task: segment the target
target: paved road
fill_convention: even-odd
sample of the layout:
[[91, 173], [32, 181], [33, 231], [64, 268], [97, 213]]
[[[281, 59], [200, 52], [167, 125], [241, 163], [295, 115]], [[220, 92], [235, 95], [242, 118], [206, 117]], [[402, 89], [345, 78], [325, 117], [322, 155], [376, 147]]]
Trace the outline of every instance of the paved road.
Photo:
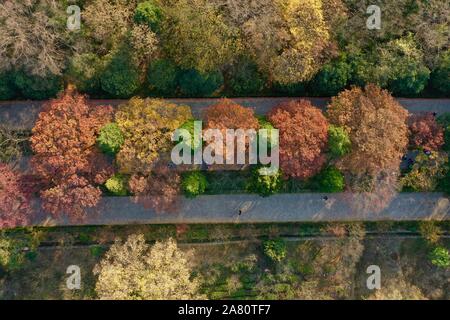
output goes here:
[[[450, 200], [438, 193], [404, 193], [398, 194], [387, 208], [381, 212], [355, 212], [351, 210], [343, 194], [328, 194], [329, 200], [323, 201], [324, 194], [310, 193], [300, 194], [280, 194], [265, 198], [255, 195], [223, 195], [201, 196], [195, 199], [189, 199], [182, 198], [179, 212], [172, 213], [162, 213], [158, 214], [135, 203], [129, 197], [109, 197], [103, 198], [97, 209], [86, 221], [75, 223], [87, 225], [140, 224], [179, 223], [233, 223], [298, 222], [345, 221], [378, 221], [385, 220], [398, 221], [421, 220], [425, 219], [450, 220]], [[74, 223], [63, 219], [57, 220], [49, 219], [44, 214], [34, 220], [33, 225], [70, 225]], [[241, 210], [242, 214], [237, 213]]]
[[[30, 129], [32, 128], [43, 103], [42, 101], [9, 101], [5, 102], [0, 102], [0, 123], [9, 125], [14, 128], [23, 129]], [[239, 98], [231, 99], [238, 103], [248, 107], [254, 108], [256, 113], [261, 115], [265, 114], [272, 108], [281, 102], [294, 99], [305, 99], [309, 100], [316, 106], [325, 109], [330, 98], [319, 98], [283, 97], [275, 98]], [[450, 112], [450, 99], [411, 99], [399, 98], [398, 101], [408, 110], [413, 113], [428, 111], [440, 114], [446, 112]], [[178, 104], [185, 104], [190, 106], [195, 117], [201, 118], [202, 112], [206, 107], [218, 101], [218, 99], [167, 99]], [[94, 105], [108, 105], [117, 106], [127, 100], [89, 100]]]

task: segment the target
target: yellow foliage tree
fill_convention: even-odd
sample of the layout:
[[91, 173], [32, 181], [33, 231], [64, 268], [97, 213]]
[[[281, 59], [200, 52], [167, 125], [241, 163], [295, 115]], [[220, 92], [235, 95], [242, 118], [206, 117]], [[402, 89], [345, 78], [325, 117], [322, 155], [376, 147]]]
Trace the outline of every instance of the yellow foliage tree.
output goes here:
[[195, 279], [191, 280], [191, 270], [188, 263], [191, 253], [185, 253], [179, 250], [175, 241], [171, 239], [161, 242], [157, 242], [152, 246], [147, 245], [143, 235], [131, 235], [124, 244], [118, 241], [112, 246], [103, 259], [94, 269], [94, 274], [98, 275], [98, 280], [96, 284], [96, 293], [100, 299], [117, 300], [170, 300], [193, 299], [197, 298], [198, 283]]
[[124, 134], [125, 141], [120, 151], [117, 155], [117, 160], [121, 173], [137, 173], [148, 174], [161, 153], [170, 151], [171, 143], [171, 137], [174, 130], [178, 128], [188, 120], [192, 118], [192, 114], [189, 106], [178, 105], [159, 99], [149, 99], [134, 98], [119, 107], [115, 118], [116, 122]]

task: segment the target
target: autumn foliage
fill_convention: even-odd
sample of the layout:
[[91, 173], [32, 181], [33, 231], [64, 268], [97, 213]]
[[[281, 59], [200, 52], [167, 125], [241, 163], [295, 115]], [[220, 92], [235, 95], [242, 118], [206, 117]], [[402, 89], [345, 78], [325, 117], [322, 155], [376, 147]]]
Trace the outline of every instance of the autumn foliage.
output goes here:
[[444, 143], [444, 131], [442, 127], [436, 122], [436, 118], [433, 114], [428, 112], [429, 113], [417, 114], [411, 115], [409, 119], [410, 145], [413, 147], [422, 147], [429, 150], [438, 150]]
[[[204, 113], [205, 124], [204, 125], [204, 130], [213, 129], [217, 129], [221, 131], [223, 138], [224, 136], [223, 156], [226, 157], [226, 150], [225, 146], [226, 140], [226, 130], [229, 129], [235, 129], [233, 130], [241, 129], [245, 130], [254, 129], [255, 131], [259, 129], [258, 119], [255, 117], [254, 112], [251, 108], [247, 108], [235, 103], [232, 100], [224, 99], [217, 103], [208, 107]], [[246, 136], [245, 144], [247, 149], [251, 140], [251, 136]], [[221, 150], [216, 149], [214, 154], [218, 155]], [[237, 148], [237, 137], [234, 142], [235, 148]], [[213, 139], [207, 141], [208, 143], [213, 141]]]
[[343, 91], [337, 96], [332, 99], [327, 111], [330, 123], [342, 127], [348, 132], [351, 142], [351, 151], [338, 162], [341, 169], [353, 174], [373, 174], [382, 169], [398, 168], [402, 156], [408, 145], [408, 133], [407, 122], [408, 112], [385, 90], [370, 84], [363, 89], [358, 87]]
[[301, 179], [306, 179], [318, 173], [322, 168], [326, 161], [325, 150], [327, 146], [328, 133], [328, 124], [327, 120], [319, 109], [315, 107], [307, 100], [298, 100], [282, 103], [272, 110], [268, 116], [269, 121], [279, 130], [280, 146], [280, 165], [282, 170], [286, 177], [291, 177]]
[[9, 228], [26, 225], [30, 218], [32, 213], [29, 196], [24, 187], [21, 175], [7, 165], [0, 163], [0, 229], [5, 228]]
[[178, 207], [178, 199], [181, 192], [181, 178], [177, 171], [161, 164], [156, 166], [152, 172], [146, 175], [138, 174], [134, 174], [131, 178], [129, 182], [130, 191], [134, 193], [134, 201], [141, 204], [146, 208], [150, 208], [159, 213], [175, 212]]
[[148, 174], [161, 154], [170, 151], [173, 145], [171, 139], [173, 132], [188, 120], [192, 118], [190, 107], [178, 105], [159, 99], [148, 99], [132, 98], [131, 100], [120, 106], [115, 116], [116, 122], [123, 134], [124, 138], [124, 142], [117, 156], [117, 161], [121, 172], [130, 174], [137, 173]]
[[70, 91], [68, 91], [56, 99], [51, 101], [44, 106], [44, 110], [40, 113], [35, 126], [32, 131], [31, 145], [34, 152], [32, 160], [32, 166], [36, 175], [43, 179], [45, 186], [41, 192], [42, 204], [43, 208], [55, 216], [65, 213], [74, 219], [82, 218], [85, 214], [85, 209], [94, 207], [100, 199], [101, 192], [97, 185], [104, 183], [112, 174], [112, 169], [104, 157], [96, 148], [96, 138], [101, 127], [112, 120], [112, 108], [108, 106], [90, 107], [86, 102], [86, 98]]

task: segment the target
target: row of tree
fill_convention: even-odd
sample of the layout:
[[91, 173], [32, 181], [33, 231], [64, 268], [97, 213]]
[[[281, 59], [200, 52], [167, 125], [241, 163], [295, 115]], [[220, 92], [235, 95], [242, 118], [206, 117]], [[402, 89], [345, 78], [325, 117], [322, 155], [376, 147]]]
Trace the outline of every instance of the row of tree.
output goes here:
[[[188, 195], [194, 196], [205, 191], [205, 182], [201, 173], [183, 174], [183, 184], [181, 172], [187, 168], [171, 166], [170, 153], [174, 145], [171, 138], [175, 129], [182, 127], [192, 130], [193, 117], [189, 106], [177, 105], [163, 100], [134, 98], [123, 104], [114, 112], [112, 106], [90, 106], [86, 98], [69, 89], [64, 94], [46, 104], [39, 116], [29, 140], [33, 153], [28, 169], [22, 174], [6, 163], [0, 166], [1, 204], [0, 226], [6, 227], [25, 223], [30, 217], [31, 208], [27, 200], [34, 194], [39, 194], [44, 210], [56, 216], [66, 214], [73, 219], [81, 219], [97, 205], [104, 191], [119, 195], [133, 194], [135, 200], [158, 211], [170, 211], [176, 209], [178, 196], [183, 188]], [[322, 191], [342, 191], [345, 183], [352, 197], [375, 195], [374, 203], [381, 207], [395, 194], [400, 182], [405, 186], [420, 191], [434, 191], [441, 180], [447, 181], [447, 158], [445, 140], [450, 125], [445, 115], [437, 120], [433, 114], [410, 115], [387, 91], [372, 84], [362, 88], [356, 87], [342, 92], [331, 100], [325, 114], [306, 100], [282, 102], [268, 113], [266, 118], [257, 118], [252, 110], [225, 99], [210, 106], [204, 112], [203, 129], [244, 129], [275, 128], [279, 129], [280, 171], [274, 176], [262, 176], [256, 170], [251, 190], [266, 195], [277, 191], [283, 179], [318, 182]], [[400, 164], [407, 148], [421, 150], [406, 176], [400, 179]], [[17, 156], [11, 151], [13, 138], [3, 137], [5, 148], [2, 153], [3, 162], [16, 160]], [[223, 167], [212, 165], [210, 169], [219, 170]], [[363, 201], [352, 200], [355, 204], [364, 205]]]
[[447, 95], [450, 90], [450, 58], [448, 36], [450, 9], [446, 0], [386, 0], [381, 3], [381, 30], [369, 30], [366, 25], [368, 1], [344, 0], [265, 0], [256, 1], [238, 0], [89, 0], [78, 2], [81, 9], [81, 29], [76, 32], [66, 29], [68, 1], [39, 0], [21, 1], [5, 0], [0, 5], [0, 99], [24, 98], [43, 99], [55, 96], [63, 87], [63, 82], [74, 82], [80, 92], [101, 97], [129, 97], [138, 93], [162, 96], [256, 95], [267, 94], [316, 95], [332, 96], [352, 84], [363, 86], [368, 83], [375, 83], [397, 95], [415, 96], [421, 93]]

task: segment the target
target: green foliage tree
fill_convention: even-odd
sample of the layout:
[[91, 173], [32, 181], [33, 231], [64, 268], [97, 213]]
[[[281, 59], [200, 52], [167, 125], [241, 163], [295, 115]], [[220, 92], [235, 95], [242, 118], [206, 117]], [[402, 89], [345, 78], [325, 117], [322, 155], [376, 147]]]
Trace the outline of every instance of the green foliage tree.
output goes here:
[[24, 72], [20, 71], [15, 73], [14, 78], [14, 83], [16, 87], [20, 90], [21, 94], [24, 98], [38, 100], [42, 100], [57, 96], [57, 93], [63, 90], [63, 83], [61, 77], [53, 75], [49, 75], [44, 77], [30, 75]]
[[148, 68], [147, 77], [147, 81], [150, 92], [156, 95], [169, 96], [173, 96], [176, 94], [177, 84], [177, 79], [179, 72], [179, 70], [175, 64], [169, 60], [165, 59], [159, 59], [152, 62]]
[[429, 258], [432, 264], [440, 268], [446, 268], [450, 267], [450, 255], [448, 250], [444, 247], [439, 246], [434, 248], [431, 252], [429, 256]]
[[207, 180], [204, 174], [199, 171], [192, 171], [194, 172], [189, 172], [183, 175], [182, 182], [182, 188], [185, 196], [189, 198], [193, 198], [204, 193], [207, 187]]
[[226, 87], [233, 95], [238, 96], [243, 96], [256, 95], [261, 92], [264, 88], [265, 80], [263, 76], [259, 71], [257, 65], [248, 59], [242, 59], [233, 64], [230, 70], [226, 82]]
[[2, 233], [0, 233], [0, 267], [7, 271], [14, 270], [18, 268], [23, 264], [25, 256], [23, 250], [22, 252], [22, 247], [19, 242], [12, 239], [6, 236]]
[[188, 97], [198, 97], [209, 96], [212, 94], [222, 86], [224, 81], [222, 73], [218, 71], [205, 74], [202, 74], [197, 71], [193, 69], [189, 69], [182, 72], [179, 78], [179, 83], [181, 94]]
[[161, 28], [161, 36], [164, 50], [169, 58], [170, 58], [183, 68], [188, 69], [195, 69], [203, 73], [210, 72], [218, 69], [225, 64], [232, 62], [234, 58], [240, 50], [239, 31], [235, 28], [227, 24], [223, 16], [214, 4], [206, 0], [173, 0], [163, 2], [164, 18]]
[[139, 73], [135, 66], [132, 62], [128, 54], [125, 53], [121, 50], [112, 57], [101, 76], [101, 86], [104, 91], [116, 98], [128, 98], [140, 87]]
[[15, 94], [13, 79], [13, 78], [10, 72], [0, 73], [0, 100], [6, 100], [14, 98]]
[[442, 53], [442, 54], [437, 65], [431, 74], [431, 86], [440, 93], [445, 95], [450, 93], [450, 49]]
[[351, 66], [346, 60], [345, 56], [342, 56], [337, 59], [325, 64], [315, 76], [312, 80], [309, 86], [309, 91], [312, 95], [319, 96], [333, 96], [337, 94], [345, 88], [350, 78], [351, 74]]
[[146, 24], [150, 27], [152, 31], [159, 31], [161, 21], [163, 17], [163, 12], [155, 0], [146, 0], [146, 1], [139, 3], [136, 8], [134, 14], [134, 22], [138, 24]]
[[124, 196], [128, 194], [127, 189], [127, 183], [128, 183], [126, 179], [123, 175], [119, 174], [116, 174], [110, 178], [105, 182], [105, 186], [107, 190], [111, 193], [116, 196]]
[[258, 167], [253, 170], [252, 175], [246, 187], [247, 191], [257, 193], [263, 197], [271, 195], [276, 193], [282, 188], [283, 184], [282, 174], [278, 169], [274, 174], [270, 175], [261, 173], [260, 169], [265, 167]]
[[269, 240], [268, 240], [263, 243], [263, 247], [265, 255], [275, 262], [280, 262], [284, 259], [286, 258], [287, 250], [286, 244], [284, 240], [280, 238], [277, 239]]
[[345, 184], [345, 179], [343, 175], [337, 168], [333, 166], [329, 166], [323, 170], [316, 176], [312, 180], [312, 184], [313, 188], [318, 190], [322, 192], [340, 192], [344, 190]]
[[75, 85], [78, 91], [80, 92], [92, 94], [99, 94], [101, 90], [101, 73], [102, 73], [104, 64], [101, 59], [94, 53], [85, 53], [83, 54], [75, 55], [70, 61], [67, 73], [68, 80]]
[[328, 129], [328, 145], [330, 154], [333, 158], [337, 158], [342, 156], [350, 152], [351, 146], [351, 141], [349, 136], [347, 132], [341, 127], [333, 125], [330, 125]]
[[111, 154], [116, 154], [120, 149], [124, 142], [124, 137], [120, 128], [116, 123], [108, 123], [101, 128], [98, 135], [97, 139], [97, 143], [99, 147], [104, 153]]

